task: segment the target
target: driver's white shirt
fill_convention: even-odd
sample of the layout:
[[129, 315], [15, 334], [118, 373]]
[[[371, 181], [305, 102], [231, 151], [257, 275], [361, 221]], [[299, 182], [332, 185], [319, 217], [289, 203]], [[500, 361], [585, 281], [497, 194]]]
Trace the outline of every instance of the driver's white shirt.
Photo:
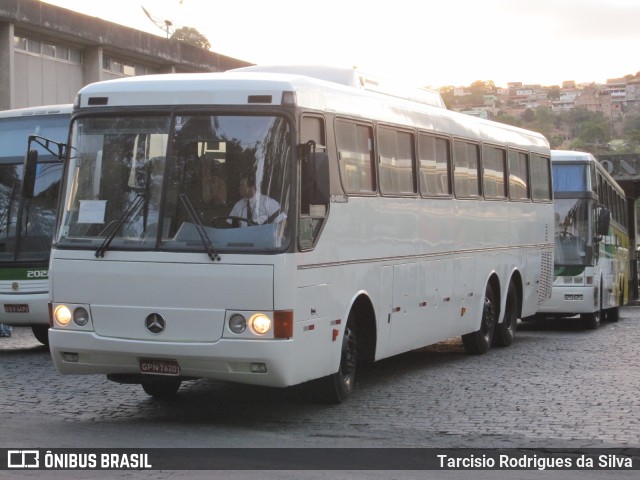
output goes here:
[[[251, 220], [255, 223], [262, 224], [266, 222], [268, 218], [278, 211], [280, 207], [279, 203], [275, 200], [265, 195], [256, 194], [252, 198], [248, 199], [250, 203], [252, 216]], [[244, 218], [248, 218], [247, 209], [247, 198], [242, 198], [234, 205], [229, 215], [232, 216]], [[246, 222], [240, 222], [241, 226], [246, 226]], [[230, 219], [227, 223], [231, 223]]]

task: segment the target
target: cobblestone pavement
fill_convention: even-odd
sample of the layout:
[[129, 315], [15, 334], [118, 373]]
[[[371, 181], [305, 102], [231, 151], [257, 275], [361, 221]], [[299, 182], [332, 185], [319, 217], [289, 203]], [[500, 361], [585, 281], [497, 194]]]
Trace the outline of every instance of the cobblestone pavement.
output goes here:
[[[376, 363], [362, 372], [353, 397], [340, 406], [317, 405], [308, 388], [272, 389], [204, 380], [185, 382], [175, 400], [160, 402], [149, 398], [139, 386], [114, 384], [101, 376], [62, 376], [54, 369], [47, 348], [38, 344], [28, 328], [15, 328], [13, 337], [0, 339], [0, 360], [3, 369], [0, 407], [4, 415], [57, 418], [72, 426], [90, 423], [117, 425], [133, 422], [167, 430], [177, 425], [209, 429], [228, 428], [251, 434], [245, 444], [258, 445], [275, 433], [283, 436], [280, 440], [293, 446], [338, 445], [472, 447], [554, 447], [640, 446], [640, 395], [640, 307], [624, 307], [619, 323], [604, 323], [597, 331], [583, 331], [569, 321], [545, 325], [521, 324], [512, 347], [493, 350], [482, 356], [467, 356], [457, 339]], [[234, 445], [237, 436], [215, 437], [216, 446]], [[180, 440], [187, 447], [189, 439]]]
[[175, 399], [160, 402], [147, 396], [138, 385], [117, 385], [100, 376], [61, 376], [54, 368], [47, 348], [38, 343], [27, 328], [15, 328], [12, 338], [0, 338], [2, 432], [0, 447], [60, 448], [65, 447], [334, 447], [543, 448], [640, 447], [640, 307], [624, 307], [619, 323], [604, 323], [597, 331], [584, 331], [571, 321], [542, 324], [521, 324], [512, 347], [495, 349], [482, 356], [466, 356], [458, 339], [375, 363], [362, 371], [352, 398], [337, 407], [318, 404], [307, 386], [273, 389], [205, 380], [185, 382]]

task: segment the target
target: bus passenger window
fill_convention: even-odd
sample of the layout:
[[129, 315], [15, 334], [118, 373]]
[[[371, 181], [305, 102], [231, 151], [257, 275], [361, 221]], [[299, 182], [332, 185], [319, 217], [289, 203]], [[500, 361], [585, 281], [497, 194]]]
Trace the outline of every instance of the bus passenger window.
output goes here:
[[420, 189], [423, 196], [447, 196], [451, 194], [450, 171], [450, 141], [447, 139], [424, 134], [419, 134], [419, 149]]
[[373, 134], [372, 127], [365, 125], [359, 125], [355, 123], [339, 120], [336, 124], [336, 132], [340, 173], [344, 189], [347, 193], [358, 194], [374, 194], [377, 188], [376, 184], [373, 148]]
[[468, 142], [454, 140], [454, 183], [455, 193], [458, 198], [469, 198], [480, 196], [479, 181], [479, 146]]
[[507, 185], [505, 180], [506, 170], [506, 154], [504, 149], [491, 146], [483, 146], [483, 189], [485, 198], [492, 199], [506, 199], [506, 189]]
[[508, 155], [509, 169], [509, 196], [511, 200], [521, 201], [525, 201], [529, 199], [529, 185], [528, 162], [528, 156], [526, 153], [510, 150]]
[[410, 195], [416, 193], [414, 170], [413, 134], [405, 132], [401, 132], [386, 128], [379, 128], [378, 133], [380, 189], [383, 194]]
[[530, 162], [532, 185], [532, 200], [545, 201], [551, 200], [551, 182], [550, 159], [536, 154], [531, 154], [531, 164]]

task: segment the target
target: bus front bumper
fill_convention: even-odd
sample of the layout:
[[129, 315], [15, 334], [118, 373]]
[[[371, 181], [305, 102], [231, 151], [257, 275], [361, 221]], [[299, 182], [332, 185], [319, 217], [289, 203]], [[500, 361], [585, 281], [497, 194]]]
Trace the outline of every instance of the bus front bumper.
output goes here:
[[49, 325], [48, 292], [42, 293], [14, 294], [0, 294], [0, 323], [17, 326]]
[[578, 288], [571, 286], [554, 286], [552, 290], [552, 295], [539, 309], [539, 313], [545, 315], [573, 316], [583, 313], [591, 313], [595, 311], [597, 307], [597, 293], [595, 287], [582, 287]]
[[142, 373], [141, 360], [152, 360], [179, 366], [179, 376], [186, 378], [208, 378], [250, 384], [277, 387], [285, 387], [301, 382], [294, 378], [291, 351], [294, 344], [289, 340], [237, 340], [223, 339], [210, 343], [152, 342], [101, 337], [92, 332], [73, 331], [57, 329], [49, 329], [50, 352], [56, 368], [63, 374], [95, 374], [140, 376], [143, 380], [146, 375], [158, 378], [157, 374]]

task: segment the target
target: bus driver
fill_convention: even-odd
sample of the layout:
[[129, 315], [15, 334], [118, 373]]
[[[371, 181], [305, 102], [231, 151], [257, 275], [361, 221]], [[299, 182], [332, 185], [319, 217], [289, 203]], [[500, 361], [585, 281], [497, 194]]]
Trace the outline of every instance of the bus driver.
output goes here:
[[[280, 206], [278, 202], [268, 196], [258, 193], [256, 187], [256, 177], [253, 171], [241, 173], [239, 186], [240, 200], [235, 204], [230, 212], [229, 216], [249, 220], [249, 225], [269, 223], [273, 221], [280, 210]], [[240, 227], [248, 226], [246, 221], [240, 221]], [[227, 223], [232, 223], [233, 219], [229, 219]]]

